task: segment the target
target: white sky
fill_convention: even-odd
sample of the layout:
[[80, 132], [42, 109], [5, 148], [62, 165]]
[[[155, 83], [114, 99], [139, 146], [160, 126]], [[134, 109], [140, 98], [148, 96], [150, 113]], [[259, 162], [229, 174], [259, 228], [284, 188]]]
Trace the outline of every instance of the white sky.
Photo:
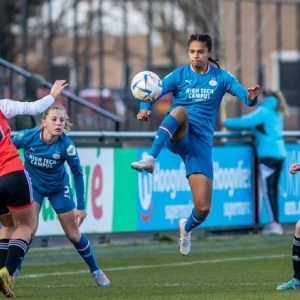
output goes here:
[[[103, 12], [104, 10], [103, 23], [104, 31], [114, 35], [122, 35], [123, 24], [122, 4], [112, 0], [103, 0]], [[127, 10], [128, 12], [128, 34], [147, 34], [148, 31], [147, 26], [147, 11], [146, 13], [147, 6], [145, 6], [145, 14], [142, 13], [136, 10], [130, 2], [128, 2]], [[62, 9], [65, 7], [69, 8], [72, 4], [74, 0], [52, 0], [52, 16], [54, 21], [57, 19]], [[89, 7], [87, 2], [80, 2], [78, 6], [78, 22], [81, 26], [85, 23], [87, 14]], [[46, 2], [43, 7], [41, 19], [32, 19], [29, 24], [34, 27], [40, 26], [41, 22], [44, 24], [47, 23], [48, 17], [48, 6]], [[73, 20], [74, 18], [73, 9], [69, 9], [69, 11], [65, 16], [63, 20], [64, 25], [71, 29], [73, 28]], [[175, 10], [175, 27], [183, 27], [183, 20], [181, 12], [179, 10]], [[163, 7], [168, 11], [170, 11], [170, 6], [167, 0], [156, 3]], [[92, 0], [92, 6], [93, 10], [97, 10], [99, 1], [97, 0]], [[95, 31], [97, 28], [97, 18], [93, 25]], [[158, 18], [153, 15], [154, 22], [159, 22]], [[79, 26], [80, 31], [85, 29]]]

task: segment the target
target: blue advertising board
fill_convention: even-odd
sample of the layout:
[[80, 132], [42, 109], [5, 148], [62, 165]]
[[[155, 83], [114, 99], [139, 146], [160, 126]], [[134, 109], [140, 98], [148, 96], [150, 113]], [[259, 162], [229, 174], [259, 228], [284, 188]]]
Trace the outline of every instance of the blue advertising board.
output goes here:
[[[185, 176], [185, 167], [180, 157], [164, 149], [160, 154], [157, 160], [156, 167], [154, 174], [138, 173], [137, 177], [138, 183], [137, 220], [138, 218], [137, 226], [139, 231], [154, 230], [169, 230], [178, 228], [178, 220], [183, 217], [187, 218], [191, 213], [193, 206], [192, 196], [188, 182]], [[200, 227], [213, 227], [250, 225], [254, 225], [254, 219], [253, 156], [253, 150], [251, 146], [236, 146], [232, 147], [214, 147], [213, 152], [214, 182], [213, 191], [213, 199], [211, 212], [208, 218]], [[148, 153], [149, 149], [138, 149], [137, 154], [138, 160]]]
[[[299, 220], [300, 216], [300, 198], [299, 194], [300, 190], [300, 173], [293, 175], [289, 173], [289, 169], [291, 165], [295, 163], [300, 162], [300, 144], [287, 144], [287, 150], [288, 154], [283, 166], [282, 172], [280, 177], [279, 188], [278, 203], [279, 223], [295, 223]], [[272, 217], [270, 213], [270, 209], [269, 204], [264, 195], [262, 186], [263, 182], [263, 179], [261, 175], [260, 179], [259, 210], [259, 220], [260, 224], [265, 224], [269, 223]]]

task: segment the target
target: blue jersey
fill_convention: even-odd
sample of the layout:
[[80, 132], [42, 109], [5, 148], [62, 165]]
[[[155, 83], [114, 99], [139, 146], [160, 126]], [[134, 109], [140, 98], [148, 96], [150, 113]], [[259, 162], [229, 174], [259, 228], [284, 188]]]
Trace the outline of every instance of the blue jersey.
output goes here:
[[69, 177], [64, 165], [65, 161], [69, 165], [74, 178], [78, 209], [84, 209], [84, 183], [82, 171], [79, 158], [75, 146], [68, 136], [66, 136], [63, 132], [54, 143], [50, 144], [43, 142], [41, 138], [41, 130], [37, 128], [21, 131], [13, 138], [13, 142], [17, 148], [24, 148], [25, 167], [29, 174], [32, 180], [32, 187], [45, 196], [63, 190], [66, 185], [69, 185]]
[[[183, 106], [188, 112], [190, 130], [196, 133], [201, 141], [206, 144], [208, 148], [212, 147], [213, 141], [213, 135], [215, 124], [221, 101], [225, 93], [229, 93], [237, 97], [249, 106], [254, 106], [257, 102], [257, 97], [252, 101], [247, 99], [248, 91], [237, 81], [235, 77], [225, 70], [209, 65], [209, 70], [204, 74], [195, 73], [190, 65], [186, 65], [176, 69], [162, 80], [163, 87], [162, 96], [170, 92], [174, 93], [173, 94], [172, 106], [171, 110], [179, 106]], [[151, 104], [142, 102], [140, 108], [150, 110]]]

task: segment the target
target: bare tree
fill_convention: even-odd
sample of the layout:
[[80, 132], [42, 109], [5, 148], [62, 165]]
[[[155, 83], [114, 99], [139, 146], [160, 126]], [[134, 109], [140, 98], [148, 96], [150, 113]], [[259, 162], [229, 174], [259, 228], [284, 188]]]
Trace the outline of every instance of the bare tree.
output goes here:
[[[13, 31], [13, 26], [20, 23], [22, 16], [21, 1], [15, 0], [0, 0], [0, 10], [1, 14], [0, 23], [0, 57], [11, 61], [15, 58], [16, 54], [16, 37]], [[42, 4], [43, 0], [27, 0], [27, 4], [28, 8], [27, 12], [29, 17], [36, 14], [37, 8]]]
[[[153, 13], [155, 20], [153, 23], [154, 29], [156, 31], [161, 35], [164, 41], [169, 42], [170, 40], [170, 30], [173, 21], [176, 35], [176, 42], [184, 46], [186, 45], [187, 34], [188, 35], [192, 33], [212, 33], [212, 23], [214, 11], [213, 10], [213, 1], [185, 0], [173, 0], [165, 1], [153, 0]], [[142, 12], [146, 9], [148, 0], [141, 1], [133, 0], [131, 2], [137, 10]], [[176, 26], [177, 22], [177, 16], [175, 16], [175, 20], [172, 20], [171, 15], [171, 9], [175, 9], [176, 15], [180, 14], [183, 22], [183, 26]]]

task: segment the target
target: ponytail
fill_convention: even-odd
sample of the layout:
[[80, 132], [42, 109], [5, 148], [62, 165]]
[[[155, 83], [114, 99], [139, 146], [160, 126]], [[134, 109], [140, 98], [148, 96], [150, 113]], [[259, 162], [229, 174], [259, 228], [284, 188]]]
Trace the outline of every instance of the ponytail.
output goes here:
[[264, 90], [263, 92], [262, 90], [262, 94], [264, 97], [273, 96], [277, 99], [277, 105], [276, 110], [282, 114], [283, 116], [287, 116], [289, 115], [288, 111], [288, 107], [287, 102], [284, 96], [281, 91]]
[[275, 90], [274, 95], [278, 100], [277, 109], [282, 115], [287, 116], [289, 115], [288, 111], [288, 107], [287, 102], [284, 96], [281, 91], [276, 91]]
[[209, 56], [208, 60], [216, 65], [217, 65], [218, 68], [220, 68], [220, 65], [218, 63], [218, 59], [213, 59], [210, 57]]

